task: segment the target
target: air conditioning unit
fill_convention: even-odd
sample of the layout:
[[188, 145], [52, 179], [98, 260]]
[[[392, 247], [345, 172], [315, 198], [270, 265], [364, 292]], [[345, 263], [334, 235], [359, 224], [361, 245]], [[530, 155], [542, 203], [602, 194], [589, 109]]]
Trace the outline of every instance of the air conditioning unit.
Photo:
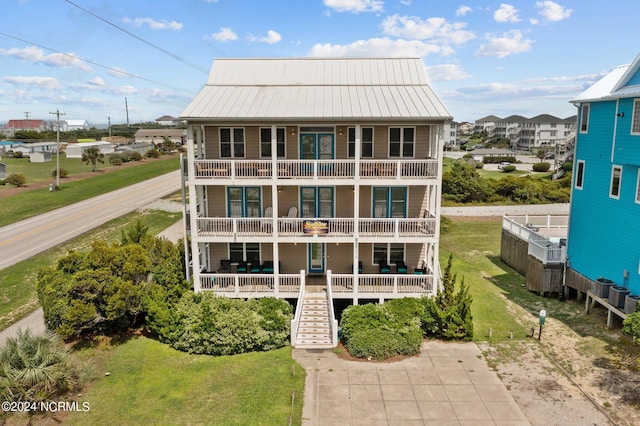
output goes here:
[[625, 305], [625, 300], [626, 296], [630, 294], [630, 292], [627, 288], [619, 286], [612, 286], [609, 290], [609, 295], [608, 300], [611, 305], [615, 307], [620, 308]]
[[601, 277], [593, 282], [592, 288], [594, 295], [603, 298], [608, 298], [610, 286], [611, 287], [615, 285], [614, 281]]
[[625, 313], [628, 314], [635, 312], [637, 303], [640, 298], [640, 295], [630, 295], [630, 294], [625, 297], [624, 310]]

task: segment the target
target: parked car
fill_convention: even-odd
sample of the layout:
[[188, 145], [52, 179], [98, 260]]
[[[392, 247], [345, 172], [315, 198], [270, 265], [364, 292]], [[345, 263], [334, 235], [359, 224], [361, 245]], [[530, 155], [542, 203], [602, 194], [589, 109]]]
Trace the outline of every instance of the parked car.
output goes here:
[[548, 152], [545, 157], [545, 159], [553, 159], [555, 158], [555, 154], [552, 152]]
[[498, 169], [504, 169], [505, 166], [509, 166], [513, 165], [509, 162], [502, 162], [498, 165]]

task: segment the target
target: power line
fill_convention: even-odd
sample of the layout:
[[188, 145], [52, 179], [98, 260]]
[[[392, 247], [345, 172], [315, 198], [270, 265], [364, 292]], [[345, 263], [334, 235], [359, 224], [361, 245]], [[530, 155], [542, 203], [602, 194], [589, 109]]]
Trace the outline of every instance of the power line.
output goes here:
[[0, 35], [19, 41], [39, 47], [43, 49], [57, 53], [73, 59], [88, 63], [111, 71], [120, 74], [135, 78], [174, 89], [174, 90], [183, 91], [183, 90], [170, 85], [143, 77], [136, 74], [133, 74], [120, 69], [109, 66], [103, 65], [93, 61], [60, 51], [25, 39], [0, 32]]
[[155, 49], [185, 64], [190, 66], [195, 69], [207, 75], [209, 71], [197, 65], [187, 61], [179, 56], [159, 46], [144, 39], [129, 31], [94, 13], [76, 4], [69, 0], [65, 0], [66, 2], [83, 11], [89, 14], [111, 26], [142, 42]]

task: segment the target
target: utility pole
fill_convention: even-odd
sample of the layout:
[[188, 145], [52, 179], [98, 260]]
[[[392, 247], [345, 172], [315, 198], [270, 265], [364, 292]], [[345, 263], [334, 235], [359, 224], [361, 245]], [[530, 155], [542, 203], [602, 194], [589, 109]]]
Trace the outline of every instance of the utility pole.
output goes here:
[[127, 128], [129, 128], [129, 114], [127, 98], [125, 96], [125, 100], [126, 118]]
[[108, 120], [108, 130], [110, 141], [111, 143], [111, 135], [112, 137], [111, 130], [111, 120], [109, 115]]
[[56, 112], [51, 112], [49, 113], [57, 116], [56, 120], [57, 124], [56, 129], [57, 138], [56, 159], [56, 189], [59, 189], [60, 167], [60, 115], [65, 115], [65, 113], [61, 113], [57, 108]]
[[26, 122], [25, 126], [27, 131], [29, 130], [29, 118], [30, 112], [24, 112], [26, 118]]

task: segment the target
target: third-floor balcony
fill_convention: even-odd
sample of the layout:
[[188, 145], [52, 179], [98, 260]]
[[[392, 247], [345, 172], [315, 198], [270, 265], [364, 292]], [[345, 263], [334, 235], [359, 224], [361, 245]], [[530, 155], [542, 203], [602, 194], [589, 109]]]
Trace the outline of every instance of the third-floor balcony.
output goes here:
[[229, 181], [262, 179], [295, 180], [353, 180], [357, 179], [366, 180], [405, 180], [436, 179], [438, 172], [438, 162], [434, 159], [384, 159], [376, 160], [333, 159], [329, 160], [277, 160], [274, 167], [272, 160], [195, 160], [195, 180], [221, 181], [221, 184], [228, 184]]

